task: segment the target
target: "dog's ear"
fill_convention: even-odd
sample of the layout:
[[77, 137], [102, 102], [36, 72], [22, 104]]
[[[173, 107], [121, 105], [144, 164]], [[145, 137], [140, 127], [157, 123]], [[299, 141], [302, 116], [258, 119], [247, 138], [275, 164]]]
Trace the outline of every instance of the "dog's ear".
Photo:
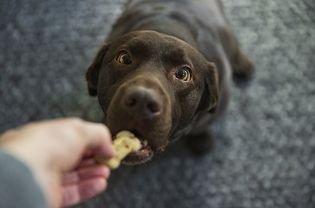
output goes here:
[[102, 65], [103, 59], [108, 49], [108, 45], [106, 44], [104, 44], [98, 52], [94, 60], [90, 66], [89, 66], [87, 71], [86, 74], [86, 79], [87, 81], [89, 94], [92, 96], [96, 96], [97, 94], [98, 79], [99, 71]]
[[207, 66], [207, 70], [204, 79], [205, 84], [205, 88], [201, 99], [199, 108], [200, 110], [208, 112], [213, 113], [215, 112], [219, 97], [219, 83], [218, 72], [217, 68], [215, 64], [211, 62], [209, 62]]

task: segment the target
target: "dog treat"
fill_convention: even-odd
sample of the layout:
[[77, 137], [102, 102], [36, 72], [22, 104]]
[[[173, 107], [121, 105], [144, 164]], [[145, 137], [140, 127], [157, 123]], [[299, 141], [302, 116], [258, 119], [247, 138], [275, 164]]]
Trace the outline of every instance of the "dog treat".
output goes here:
[[122, 160], [130, 153], [138, 150], [141, 148], [141, 144], [138, 138], [136, 138], [134, 134], [128, 131], [121, 131], [116, 135], [116, 139], [113, 141], [113, 145], [116, 152], [115, 156], [109, 159], [105, 159], [101, 157], [98, 156], [94, 159], [98, 162], [104, 164], [113, 170], [114, 169], [118, 168]]

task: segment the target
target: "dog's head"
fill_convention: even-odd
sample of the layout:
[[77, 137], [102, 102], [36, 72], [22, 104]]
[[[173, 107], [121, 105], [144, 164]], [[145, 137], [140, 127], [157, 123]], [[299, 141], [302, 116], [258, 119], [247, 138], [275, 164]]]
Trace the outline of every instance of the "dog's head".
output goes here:
[[174, 37], [151, 31], [132, 32], [104, 45], [100, 50], [86, 75], [90, 95], [97, 95], [102, 109], [105, 113], [106, 123], [114, 135], [121, 130], [129, 130], [142, 140], [143, 147], [139, 151], [129, 155], [124, 161], [132, 164], [144, 162], [151, 158], [155, 152], [163, 150], [168, 143], [184, 135], [190, 130], [192, 122], [202, 114], [214, 111], [218, 98], [218, 79], [217, 70], [214, 64], [209, 62], [197, 51], [187, 43]]

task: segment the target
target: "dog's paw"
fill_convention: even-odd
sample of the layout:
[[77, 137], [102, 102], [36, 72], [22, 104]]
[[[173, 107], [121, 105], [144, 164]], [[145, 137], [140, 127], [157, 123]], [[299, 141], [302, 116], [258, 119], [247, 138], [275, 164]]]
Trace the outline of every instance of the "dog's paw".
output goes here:
[[241, 64], [234, 66], [233, 67], [233, 80], [238, 87], [247, 87], [254, 76], [255, 68], [254, 64], [247, 58], [245, 57], [244, 56], [242, 62], [240, 62]]
[[233, 60], [231, 63], [233, 73], [233, 77], [235, 81], [247, 81], [251, 80], [254, 75], [255, 69], [255, 67], [253, 63], [243, 52], [239, 50], [237, 54], [238, 55], [235, 55]]

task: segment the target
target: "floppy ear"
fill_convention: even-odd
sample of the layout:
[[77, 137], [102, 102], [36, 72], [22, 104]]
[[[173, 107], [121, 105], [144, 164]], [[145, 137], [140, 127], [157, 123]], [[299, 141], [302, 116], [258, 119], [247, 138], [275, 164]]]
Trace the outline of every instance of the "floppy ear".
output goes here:
[[209, 62], [204, 80], [205, 82], [205, 87], [200, 104], [200, 108], [204, 111], [211, 112], [209, 113], [213, 113], [215, 112], [219, 97], [219, 86], [218, 71], [216, 65], [213, 63]]
[[88, 86], [88, 90], [90, 95], [93, 96], [97, 95], [98, 78], [99, 72], [100, 69], [102, 65], [103, 59], [108, 49], [108, 45], [106, 44], [102, 46], [102, 47], [98, 52], [93, 62], [88, 68], [87, 72], [86, 73], [86, 78]]

